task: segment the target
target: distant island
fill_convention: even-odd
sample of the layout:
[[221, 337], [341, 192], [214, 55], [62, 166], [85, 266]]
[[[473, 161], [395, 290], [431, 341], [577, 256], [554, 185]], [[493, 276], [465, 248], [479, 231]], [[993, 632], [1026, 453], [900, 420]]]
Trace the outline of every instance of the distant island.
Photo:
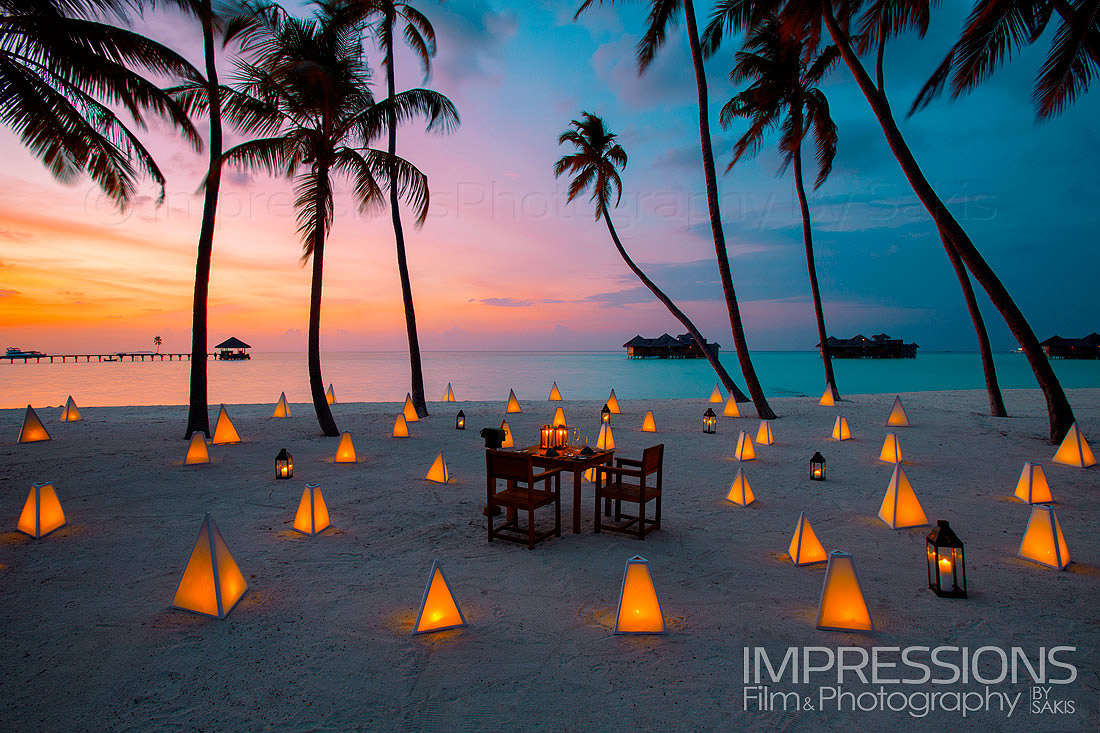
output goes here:
[[[627, 349], [627, 358], [658, 358], [662, 359], [679, 358], [706, 358], [704, 354], [690, 334], [683, 334], [675, 338], [666, 333], [659, 337], [654, 339], [647, 338], [637, 335], [622, 346]], [[707, 342], [704, 337], [704, 343], [707, 350], [717, 356], [721, 347], [719, 343]]]
[[[849, 339], [838, 339], [834, 337], [828, 337], [827, 344], [829, 355], [833, 358], [863, 359], [914, 358], [919, 347], [916, 343], [905, 344], [902, 339], [893, 339], [888, 335], [884, 333], [867, 338], [860, 333]], [[820, 349], [820, 342], [816, 346]]]

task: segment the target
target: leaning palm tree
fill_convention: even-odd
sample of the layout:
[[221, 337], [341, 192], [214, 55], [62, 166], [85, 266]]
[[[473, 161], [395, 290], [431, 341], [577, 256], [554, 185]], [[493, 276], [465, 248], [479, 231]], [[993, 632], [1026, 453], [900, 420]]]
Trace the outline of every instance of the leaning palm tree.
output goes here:
[[303, 246], [303, 263], [313, 258], [308, 337], [308, 368], [312, 398], [321, 431], [326, 436], [340, 435], [324, 393], [319, 348], [324, 246], [333, 220], [333, 176], [349, 179], [361, 208], [382, 206], [385, 200], [384, 187], [395, 176], [399, 193], [423, 221], [428, 209], [428, 190], [425, 176], [409, 162], [368, 146], [386, 129], [390, 106], [396, 107], [398, 119], [406, 119], [422, 107], [429, 92], [413, 89], [378, 104], [372, 95], [361, 39], [362, 27], [344, 5], [316, 3], [313, 19], [296, 19], [273, 7], [246, 37], [244, 52], [250, 61], [239, 63], [234, 92], [226, 97], [223, 112], [244, 134], [259, 135], [224, 152], [223, 162], [293, 179], [298, 226]]
[[621, 197], [622, 186], [619, 171], [627, 162], [627, 154], [600, 117], [584, 112], [581, 120], [571, 120], [571, 128], [559, 135], [559, 144], [571, 143], [578, 152], [560, 157], [554, 168], [555, 178], [568, 173], [573, 176], [568, 193], [567, 203], [592, 188], [591, 201], [596, 204], [595, 218], [604, 220], [615, 247], [629, 268], [686, 329], [714, 369], [728, 392], [738, 401], [747, 400], [719, 361], [716, 355], [690, 319], [637, 265], [628, 254], [622, 244], [613, 225], [608, 208], [613, 194], [616, 207]]
[[[767, 401], [751, 360], [732, 277], [721, 218], [710, 129], [708, 94], [698, 28], [692, 0], [647, 0], [650, 7], [649, 22], [646, 31], [636, 47], [636, 56], [640, 73], [644, 73], [666, 40], [668, 29], [678, 23], [678, 14], [683, 13], [695, 78], [698, 103], [700, 142], [709, 218], [723, 292], [730, 321], [732, 336], [743, 377], [759, 417], [763, 419], [771, 419], [776, 416]], [[604, 0], [584, 0], [574, 16], [579, 16], [596, 2], [602, 5]]]
[[837, 59], [836, 48], [829, 46], [815, 58], [804, 59], [802, 43], [796, 38], [784, 32], [775, 16], [766, 19], [751, 31], [729, 77], [735, 85], [748, 82], [749, 86], [729, 100], [721, 111], [720, 122], [727, 129], [737, 117], [751, 120], [750, 128], [735, 142], [733, 158], [727, 171], [743, 158], [757, 154], [766, 134], [778, 125], [782, 129], [778, 144], [782, 162], [781, 173], [793, 166], [796, 190], [801, 212], [806, 259], [825, 379], [834, 399], [840, 399], [830, 356], [813, 249], [810, 213], [803, 181], [802, 146], [804, 139], [812, 133], [816, 147], [817, 175], [814, 187], [819, 188], [830, 175], [837, 148], [837, 128], [831, 116], [827, 98], [817, 86]]

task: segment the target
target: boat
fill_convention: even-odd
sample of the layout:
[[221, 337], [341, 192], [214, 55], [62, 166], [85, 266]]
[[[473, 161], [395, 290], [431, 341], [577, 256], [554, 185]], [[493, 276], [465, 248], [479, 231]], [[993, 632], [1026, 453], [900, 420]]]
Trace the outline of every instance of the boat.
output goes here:
[[7, 358], [16, 358], [39, 357], [48, 356], [44, 353], [36, 350], [31, 350], [27, 351], [17, 347], [7, 347], [4, 357]]

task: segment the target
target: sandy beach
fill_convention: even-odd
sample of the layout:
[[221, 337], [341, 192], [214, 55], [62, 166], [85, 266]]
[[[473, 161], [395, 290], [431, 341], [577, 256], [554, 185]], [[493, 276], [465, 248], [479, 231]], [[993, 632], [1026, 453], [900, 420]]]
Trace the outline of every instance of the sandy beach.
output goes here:
[[[619, 393], [623, 413], [613, 419], [616, 454], [636, 458], [647, 444], [665, 443], [663, 527], [644, 540], [592, 532], [592, 485], [584, 485], [581, 534], [570, 533], [571, 489], [563, 491], [563, 534], [535, 548], [486, 541], [484, 457], [479, 429], [501, 423], [507, 387], [499, 402], [430, 403], [431, 417], [410, 425], [411, 439], [389, 437], [399, 403], [335, 404], [339, 427], [353, 435], [360, 463], [334, 464], [336, 440], [319, 437], [311, 405], [293, 404], [292, 419], [272, 419], [272, 404], [227, 406], [244, 443], [211, 447], [212, 465], [182, 466], [186, 406], [103, 408], [82, 405], [83, 422], [59, 423], [59, 409], [36, 406], [54, 440], [16, 444], [23, 410], [0, 410], [0, 483], [6, 524], [0, 537], [0, 637], [7, 661], [0, 669], [0, 729], [42, 731], [476, 729], [617, 730], [753, 729], [816, 730], [839, 724], [886, 731], [946, 724], [963, 730], [1095, 730], [1100, 724], [1100, 534], [1100, 470], [1053, 465], [1044, 404], [1038, 390], [1005, 392], [1011, 419], [990, 419], [984, 391], [903, 393], [912, 427], [897, 429], [907, 473], [930, 521], [946, 518], [966, 544], [969, 600], [939, 599], [927, 589], [924, 546], [929, 527], [891, 531], [876, 515], [894, 467], [877, 460], [893, 395], [852, 395], [831, 409], [809, 398], [776, 399], [775, 445], [757, 447], [757, 460], [743, 464], [758, 501], [744, 508], [723, 500], [740, 465], [730, 458], [739, 429], [756, 434], [756, 418], [720, 418], [716, 436], [700, 431], [706, 400], [636, 400]], [[745, 647], [763, 647], [778, 660], [788, 647], [937, 647], [976, 647], [1077, 648], [1060, 656], [1078, 670], [1075, 682], [1055, 687], [1050, 699], [1074, 700], [1075, 713], [1032, 713], [1027, 681], [999, 683], [993, 689], [1022, 696], [1016, 711], [932, 712], [920, 721], [905, 711], [745, 710]], [[852, 552], [876, 628], [872, 633], [826, 632], [814, 628], [825, 566], [793, 567], [785, 554], [800, 512], [805, 511], [826, 548]], [[251, 588], [229, 617], [220, 621], [168, 608], [205, 513], [211, 512]], [[1010, 497], [1025, 461], [1043, 462], [1074, 563], [1062, 573], [1015, 557], [1031, 509]], [[625, 560], [638, 553], [648, 558], [669, 628], [666, 637], [623, 637], [610, 633]], [[441, 562], [469, 627], [416, 637], [409, 633], [433, 561]], [[507, 416], [519, 446], [532, 444], [557, 404], [592, 442], [602, 402], [523, 402], [523, 413]], [[70, 524], [40, 541], [15, 532], [15, 521], [32, 484], [53, 481]], [[321, 483], [334, 527], [311, 539], [290, 529], [306, 482]], [[1100, 389], [1068, 391], [1082, 431], [1096, 449], [1100, 440]], [[273, 456], [284, 446], [295, 456], [294, 479], [273, 479]], [[423, 479], [438, 451], [443, 450], [452, 479], [444, 486]], [[808, 482], [808, 459], [817, 450], [828, 459], [828, 481]], [[839, 443], [826, 439], [837, 414], [848, 417], [855, 440]], [[983, 689], [970, 685], [906, 685], [903, 692]], [[646, 409], [653, 409], [659, 433], [639, 432]], [[781, 688], [816, 695], [822, 681]], [[454, 415], [461, 407], [470, 430], [454, 430]], [[876, 690], [849, 677], [844, 689]]]

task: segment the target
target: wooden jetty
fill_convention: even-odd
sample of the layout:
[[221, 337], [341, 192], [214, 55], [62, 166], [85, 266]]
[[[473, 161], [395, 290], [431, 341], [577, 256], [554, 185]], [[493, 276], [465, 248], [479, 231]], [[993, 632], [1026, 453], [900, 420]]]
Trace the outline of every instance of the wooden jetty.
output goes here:
[[[51, 363], [57, 360], [63, 363], [69, 360], [90, 362], [93, 358], [100, 362], [146, 361], [147, 358], [150, 362], [167, 360], [172, 361], [191, 360], [192, 353], [116, 352], [108, 354], [36, 354], [0, 355], [0, 360], [7, 360], [12, 363], [19, 361], [26, 363], [31, 361], [38, 363], [45, 360]], [[205, 355], [207, 359], [215, 358], [216, 354], [212, 352]]]

